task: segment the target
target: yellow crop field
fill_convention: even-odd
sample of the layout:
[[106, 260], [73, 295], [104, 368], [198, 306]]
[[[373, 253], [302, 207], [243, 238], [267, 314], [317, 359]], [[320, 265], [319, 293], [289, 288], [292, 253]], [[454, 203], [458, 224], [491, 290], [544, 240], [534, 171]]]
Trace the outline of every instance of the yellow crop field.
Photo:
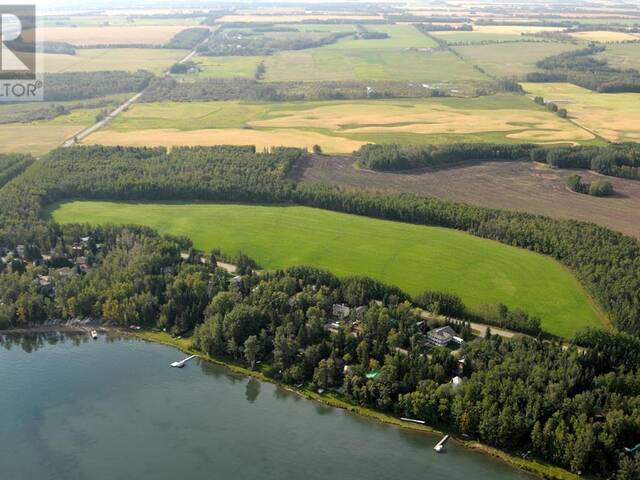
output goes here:
[[106, 71], [113, 70], [136, 71], [142, 69], [158, 74], [168, 69], [173, 64], [186, 56], [186, 51], [169, 49], [109, 48], [107, 49], [78, 49], [75, 55], [49, 54], [44, 54], [44, 69], [48, 73]]
[[184, 131], [173, 129], [157, 129], [141, 130], [130, 132], [108, 131], [100, 131], [90, 136], [84, 143], [95, 144], [137, 146], [163, 146], [167, 147], [200, 145], [204, 146], [221, 145], [255, 145], [258, 150], [279, 146], [311, 148], [318, 143], [326, 153], [347, 153], [357, 150], [364, 142], [326, 135], [319, 133], [293, 129], [276, 130], [231, 129], [209, 129]]
[[640, 39], [640, 37], [630, 33], [606, 31], [589, 31], [587, 32], [580, 32], [572, 33], [571, 36], [580, 40], [600, 42], [636, 41]]
[[186, 28], [184, 25], [162, 25], [150, 26], [145, 25], [141, 26], [109, 26], [87, 27], [45, 27], [37, 32], [47, 41], [54, 42], [66, 42], [78, 46], [133, 44], [139, 44], [160, 45], [166, 43], [176, 34]]
[[523, 83], [523, 88], [532, 95], [543, 96], [545, 100], [554, 102], [567, 109], [571, 118], [578, 124], [592, 131], [610, 141], [640, 141], [640, 93], [622, 93], [608, 94], [595, 92], [567, 83]]
[[497, 115], [494, 109], [455, 108], [442, 103], [426, 102], [410, 105], [386, 102], [361, 102], [324, 105], [304, 110], [278, 110], [269, 113], [270, 118], [248, 122], [251, 126], [265, 128], [306, 128], [331, 130], [334, 134], [383, 134], [406, 133], [428, 135], [448, 134], [459, 135], [489, 132], [503, 132], [507, 138], [543, 143], [558, 142], [576, 142], [594, 139], [593, 135], [586, 131], [545, 111], [505, 108]]
[[362, 20], [380, 17], [379, 16], [361, 15], [346, 15], [324, 14], [300, 14], [278, 15], [227, 15], [222, 17], [217, 20], [218, 23], [241, 22], [254, 22], [275, 23], [284, 22], [321, 21], [338, 19]]

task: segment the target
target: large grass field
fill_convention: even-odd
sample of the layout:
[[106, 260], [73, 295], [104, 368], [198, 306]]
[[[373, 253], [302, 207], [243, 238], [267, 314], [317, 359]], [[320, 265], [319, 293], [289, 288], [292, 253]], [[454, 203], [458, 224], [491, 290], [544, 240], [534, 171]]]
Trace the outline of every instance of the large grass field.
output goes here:
[[402, 142], [416, 144], [469, 141], [478, 142], [490, 142], [587, 143], [593, 141], [594, 135], [548, 112], [524, 96], [503, 94], [474, 98], [436, 98], [417, 100], [382, 100], [260, 103], [242, 102], [194, 102], [184, 103], [168, 102], [135, 104], [104, 129], [87, 138], [85, 143], [101, 143], [111, 145], [162, 145], [170, 147], [178, 145], [249, 144], [255, 143], [258, 147], [281, 145], [308, 147], [318, 143], [326, 153], [350, 153], [364, 143], [377, 143]]
[[95, 224], [141, 224], [153, 227], [164, 233], [189, 236], [198, 248], [206, 250], [216, 247], [228, 256], [243, 251], [257, 260], [262, 267], [270, 269], [305, 264], [326, 268], [341, 276], [358, 274], [370, 276], [387, 283], [397, 285], [413, 295], [429, 288], [457, 293], [472, 308], [479, 305], [502, 302], [509, 306], [522, 308], [541, 317], [544, 329], [554, 334], [568, 336], [580, 327], [600, 325], [601, 319], [583, 290], [567, 269], [548, 257], [448, 229], [392, 222], [298, 206], [287, 207], [221, 204], [140, 204], [74, 201], [53, 207], [48, 213], [58, 222], [83, 222]]
[[[373, 31], [384, 32], [390, 36], [386, 39], [369, 40], [346, 38], [332, 44], [317, 48], [277, 52], [264, 58], [266, 68], [265, 81], [374, 81], [378, 80], [395, 81], [445, 82], [449, 83], [486, 81], [488, 78], [449, 52], [437, 50], [435, 42], [410, 25], [372, 25], [369, 29]], [[231, 57], [217, 58], [195, 57], [201, 69], [200, 77], [215, 77], [253, 76], [255, 68], [261, 59], [257, 57]], [[355, 25], [325, 25], [301, 24], [294, 27], [308, 34], [323, 36], [332, 31], [356, 31]], [[268, 36], [298, 35], [296, 33], [276, 33], [264, 34]]]
[[640, 69], [640, 43], [621, 43], [617, 44], [607, 45], [605, 51], [596, 55], [596, 58], [607, 60], [612, 67], [622, 69]]
[[536, 70], [536, 62], [543, 58], [579, 48], [575, 45], [568, 43], [532, 42], [513, 42], [509, 43], [481, 45], [469, 45], [452, 47], [470, 63], [478, 65], [490, 74], [502, 77], [512, 77], [523, 78], [525, 74]]
[[523, 88], [532, 95], [538, 95], [544, 97], [548, 101], [553, 101], [567, 109], [570, 118], [576, 123], [592, 131], [610, 141], [640, 141], [640, 93], [619, 93], [611, 94], [599, 93], [567, 83], [523, 83]]

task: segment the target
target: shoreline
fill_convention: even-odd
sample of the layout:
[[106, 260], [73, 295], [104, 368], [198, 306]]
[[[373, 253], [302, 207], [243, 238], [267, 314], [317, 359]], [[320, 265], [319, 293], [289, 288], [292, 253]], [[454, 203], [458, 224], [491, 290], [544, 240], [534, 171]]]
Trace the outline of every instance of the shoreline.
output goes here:
[[[139, 331], [124, 331], [113, 328], [113, 331], [138, 338], [147, 341], [157, 343], [176, 348], [182, 352], [194, 355], [201, 359], [226, 368], [235, 373], [270, 383], [305, 398], [330, 406], [342, 409], [369, 419], [376, 420], [388, 425], [421, 432], [442, 435], [449, 433], [431, 426], [405, 422], [391, 415], [369, 408], [355, 405], [330, 393], [320, 394], [305, 388], [300, 389], [284, 384], [266, 376], [259, 371], [255, 371], [243, 366], [217, 359], [191, 347], [191, 341], [185, 338], [180, 339], [172, 338], [169, 334], [161, 332]], [[483, 453], [510, 465], [514, 468], [544, 478], [562, 480], [577, 480], [581, 477], [561, 468], [533, 460], [523, 459], [477, 441], [465, 439], [450, 433], [452, 440], [464, 447]]]
[[171, 337], [168, 333], [160, 332], [127, 330], [117, 327], [108, 327], [92, 324], [88, 325], [75, 325], [41, 326], [37, 327], [6, 330], [0, 330], [0, 337], [5, 335], [44, 334], [62, 333], [75, 334], [89, 334], [91, 330], [96, 330], [101, 333], [131, 336], [141, 340], [156, 343], [175, 348], [184, 353], [194, 355], [201, 359], [225, 368], [234, 373], [273, 384], [290, 392], [310, 400], [347, 411], [389, 425], [418, 432], [442, 435], [449, 433], [451, 440], [464, 447], [483, 453], [507, 464], [516, 469], [544, 478], [559, 480], [577, 480], [581, 477], [561, 468], [534, 460], [527, 460], [490, 446], [471, 439], [464, 439], [459, 436], [425, 424], [420, 424], [403, 421], [391, 415], [371, 408], [355, 405], [331, 392], [321, 395], [309, 389], [290, 386], [268, 377], [261, 372], [243, 366], [218, 359], [193, 348], [190, 339]]

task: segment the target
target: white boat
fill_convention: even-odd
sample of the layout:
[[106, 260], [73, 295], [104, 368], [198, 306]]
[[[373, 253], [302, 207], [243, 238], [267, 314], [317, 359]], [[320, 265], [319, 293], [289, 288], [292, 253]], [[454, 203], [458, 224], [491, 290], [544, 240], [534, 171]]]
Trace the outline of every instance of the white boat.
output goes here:
[[180, 368], [184, 367], [185, 364], [183, 362], [179, 361], [175, 361], [170, 364], [171, 367]]
[[97, 331], [93, 330], [91, 331], [91, 335], [94, 340], [97, 339], [98, 339], [98, 335]]

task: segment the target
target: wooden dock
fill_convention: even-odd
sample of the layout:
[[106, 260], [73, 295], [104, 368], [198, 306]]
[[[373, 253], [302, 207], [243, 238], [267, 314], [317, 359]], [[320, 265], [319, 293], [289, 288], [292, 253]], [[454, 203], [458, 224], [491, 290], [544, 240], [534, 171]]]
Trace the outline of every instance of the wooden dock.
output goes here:
[[180, 361], [177, 361], [170, 364], [171, 367], [180, 368], [184, 367], [185, 364], [190, 360], [198, 356], [196, 355], [192, 355]]

